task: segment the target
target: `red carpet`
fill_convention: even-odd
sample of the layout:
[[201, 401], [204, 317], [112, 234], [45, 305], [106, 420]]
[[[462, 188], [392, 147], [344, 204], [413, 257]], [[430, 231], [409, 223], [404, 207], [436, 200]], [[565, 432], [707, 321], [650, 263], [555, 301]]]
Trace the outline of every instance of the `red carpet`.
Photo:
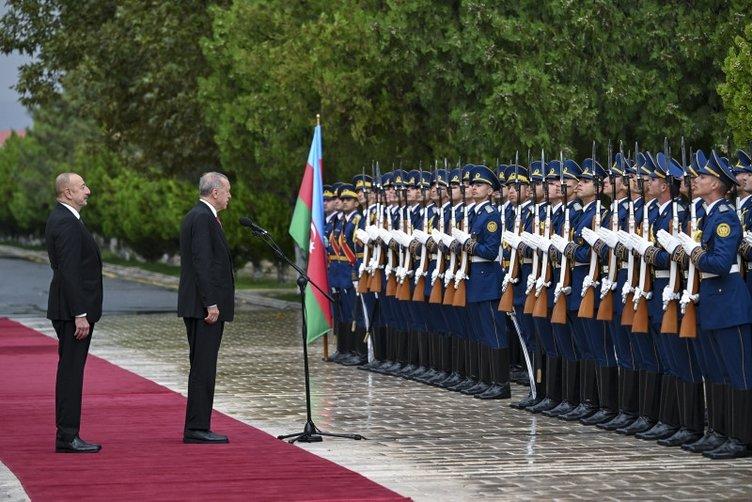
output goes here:
[[[54, 385], [57, 356], [56, 340], [0, 317], [0, 422], [3, 432], [0, 448], [0, 459], [20, 480], [32, 500], [274, 500], [404, 500], [399, 495], [353, 472], [215, 411], [213, 418], [213, 429], [229, 435], [231, 443], [227, 445], [183, 445], [181, 433], [185, 410], [185, 398], [155, 383], [91, 355], [87, 362], [84, 392], [82, 438], [103, 443], [103, 451], [95, 455], [54, 454]], [[346, 442], [333, 447], [348, 448]]]

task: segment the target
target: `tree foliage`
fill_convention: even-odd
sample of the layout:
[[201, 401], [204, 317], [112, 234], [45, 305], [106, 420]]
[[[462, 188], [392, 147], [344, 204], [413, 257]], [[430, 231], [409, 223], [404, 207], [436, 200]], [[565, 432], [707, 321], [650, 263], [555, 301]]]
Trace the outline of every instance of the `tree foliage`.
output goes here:
[[726, 77], [725, 82], [720, 85], [718, 89], [725, 105], [727, 122], [734, 134], [734, 141], [738, 144], [745, 146], [752, 141], [752, 24], [748, 24], [745, 29], [743, 35], [736, 36], [725, 60], [723, 67]]

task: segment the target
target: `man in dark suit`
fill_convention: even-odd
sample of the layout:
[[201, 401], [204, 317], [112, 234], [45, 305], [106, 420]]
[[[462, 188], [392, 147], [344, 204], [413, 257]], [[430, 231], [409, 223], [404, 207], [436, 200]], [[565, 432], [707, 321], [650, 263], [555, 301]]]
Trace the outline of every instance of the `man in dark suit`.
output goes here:
[[47, 221], [45, 235], [49, 258], [53, 274], [49, 292], [47, 318], [51, 320], [59, 340], [59, 357], [56, 382], [56, 451], [68, 453], [95, 453], [102, 449], [100, 445], [87, 443], [79, 437], [83, 380], [84, 369], [94, 325], [101, 318], [103, 297], [101, 256], [97, 245], [81, 219], [79, 212], [86, 204], [91, 191], [82, 178], [76, 173], [62, 173], [56, 179], [57, 202]]
[[190, 352], [190, 370], [188, 386], [188, 397], [184, 435], [184, 443], [228, 443], [228, 437], [213, 433], [210, 429], [211, 414], [213, 406], [217, 359], [225, 322], [234, 320], [234, 276], [229, 246], [225, 238], [218, 213], [226, 208], [231, 197], [229, 180], [220, 173], [210, 172], [201, 176], [199, 183], [200, 200], [183, 219], [180, 232], [181, 272], [178, 297], [178, 316], [183, 317], [186, 326]]

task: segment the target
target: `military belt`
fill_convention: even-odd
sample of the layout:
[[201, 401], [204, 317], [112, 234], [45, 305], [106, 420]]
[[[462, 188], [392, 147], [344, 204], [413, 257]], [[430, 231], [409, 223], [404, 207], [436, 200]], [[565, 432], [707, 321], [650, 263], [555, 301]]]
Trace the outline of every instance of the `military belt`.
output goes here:
[[472, 256], [471, 258], [471, 262], [475, 263], [480, 262], [491, 262], [496, 260], [492, 260], [484, 258], [477, 256]]
[[654, 277], [657, 278], [663, 279], [664, 278], [670, 278], [670, 270], [655, 270], [654, 273]]
[[[705, 272], [701, 272], [700, 276], [701, 276], [702, 279], [707, 279], [719, 277], [719, 275]], [[731, 274], [735, 273], [739, 273], [739, 267], [737, 264], [733, 264], [735, 265], [732, 265], [728, 273]]]

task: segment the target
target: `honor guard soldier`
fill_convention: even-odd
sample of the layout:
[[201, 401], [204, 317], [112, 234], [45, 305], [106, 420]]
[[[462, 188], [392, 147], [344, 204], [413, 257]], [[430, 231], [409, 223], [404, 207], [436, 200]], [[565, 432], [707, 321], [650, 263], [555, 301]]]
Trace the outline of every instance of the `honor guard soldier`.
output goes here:
[[366, 227], [373, 227], [376, 222], [376, 212], [375, 195], [372, 177], [364, 174], [359, 174], [353, 177], [352, 183], [355, 189], [359, 206], [358, 213], [360, 217], [355, 231], [361, 238], [353, 237], [356, 255], [354, 284], [356, 297], [355, 316], [355, 333], [358, 346], [362, 348], [358, 353], [360, 359], [359, 364], [367, 363], [367, 349], [362, 346], [362, 340], [369, 336], [373, 347], [375, 336], [375, 318], [377, 314], [375, 296], [373, 292], [368, 291], [368, 285], [370, 281], [370, 273], [366, 270], [374, 254], [375, 238], [373, 243], [366, 231]]
[[[681, 232], [678, 236], [685, 254], [699, 270], [701, 277], [698, 304], [699, 337], [702, 351], [711, 350], [717, 365], [722, 371], [723, 383], [726, 388], [727, 412], [727, 439], [720, 445], [707, 451], [705, 445], [694, 443], [693, 451], [702, 451], [705, 456], [714, 459], [739, 458], [749, 456], [752, 442], [752, 378], [752, 334], [750, 326], [752, 322], [752, 300], [741, 276], [737, 260], [737, 255], [742, 237], [742, 227], [734, 207], [724, 197], [737, 182], [728, 163], [713, 151], [707, 165], [700, 167], [693, 189], [697, 195], [702, 197], [706, 205], [706, 214], [700, 225], [701, 237], [699, 243], [691, 236]], [[679, 261], [683, 256], [675, 256]]]
[[740, 199], [739, 204], [740, 218], [745, 234], [740, 247], [740, 254], [743, 260], [744, 275], [747, 286], [752, 294], [752, 182], [752, 160], [748, 154], [743, 150], [737, 150], [738, 161], [734, 173], [739, 184], [739, 192], [743, 192], [746, 194]]
[[496, 208], [490, 201], [493, 191], [500, 188], [498, 178], [494, 172], [486, 166], [478, 165], [469, 170], [472, 197], [475, 203], [471, 213], [469, 231], [455, 230], [454, 235], [465, 252], [470, 256], [471, 265], [467, 287], [467, 311], [472, 320], [471, 326], [478, 341], [478, 384], [465, 392], [486, 399], [503, 399], [511, 397], [509, 382], [509, 358], [507, 334], [504, 325], [499, 325], [496, 312], [501, 293], [502, 269], [497, 259], [501, 242], [501, 218]]

